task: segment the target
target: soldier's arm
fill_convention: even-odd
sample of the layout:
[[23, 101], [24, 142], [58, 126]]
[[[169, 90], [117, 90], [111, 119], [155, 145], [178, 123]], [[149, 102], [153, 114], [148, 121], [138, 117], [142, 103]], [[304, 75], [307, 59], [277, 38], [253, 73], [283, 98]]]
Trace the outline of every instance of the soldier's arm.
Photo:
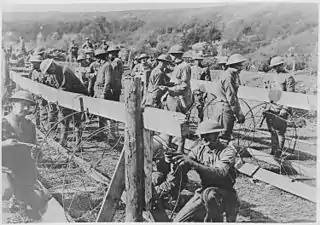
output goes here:
[[240, 110], [240, 106], [238, 100], [237, 94], [232, 81], [230, 77], [226, 79], [224, 83], [226, 94], [225, 92], [226, 98], [226, 99], [232, 111], [233, 111], [237, 116]]
[[191, 75], [191, 71], [190, 67], [186, 67], [182, 69], [181, 70], [181, 84], [179, 84], [169, 88], [169, 92], [177, 94], [179, 94], [185, 90], [188, 86], [188, 84], [190, 81]]
[[220, 159], [214, 164], [210, 166], [206, 166], [202, 164], [195, 161], [194, 160], [193, 165], [192, 165], [194, 169], [202, 174], [204, 174], [205, 177], [213, 179], [218, 178], [226, 177], [227, 176], [230, 169], [234, 166], [236, 157], [236, 153], [234, 149], [229, 146], [220, 154]]

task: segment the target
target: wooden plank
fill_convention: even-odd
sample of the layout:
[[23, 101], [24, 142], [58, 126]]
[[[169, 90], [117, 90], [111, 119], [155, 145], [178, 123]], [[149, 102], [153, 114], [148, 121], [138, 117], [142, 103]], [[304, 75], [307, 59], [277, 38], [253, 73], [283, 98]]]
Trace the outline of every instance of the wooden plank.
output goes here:
[[96, 222], [112, 222], [113, 217], [122, 194], [125, 188], [125, 153], [124, 148], [121, 153], [120, 158], [117, 165], [111, 181], [110, 186], [109, 186], [106, 194], [104, 197]]
[[125, 148], [125, 177], [126, 199], [126, 222], [143, 222], [143, 217], [144, 195], [144, 151], [143, 144], [142, 119], [141, 98], [142, 100], [141, 91], [141, 78], [136, 78], [133, 81], [128, 79], [125, 83], [126, 88], [125, 91], [125, 109], [126, 113], [125, 132], [125, 140], [124, 144]]
[[252, 177], [259, 168], [259, 166], [248, 163], [245, 163], [237, 170], [241, 173], [246, 175], [250, 177]]
[[316, 199], [317, 189], [314, 187], [298, 182], [291, 182], [291, 178], [271, 172], [260, 168], [253, 176], [253, 178], [260, 180], [285, 191], [300, 197], [312, 202], [316, 203]]
[[[280, 100], [278, 103], [286, 106], [308, 110], [317, 110], [317, 95], [310, 95], [298, 93], [287, 92], [283, 92]], [[252, 87], [244, 86], [240, 86], [238, 92], [238, 97], [243, 99], [250, 100], [269, 102], [268, 89]], [[217, 82], [205, 81], [196, 80], [192, 79], [191, 82], [191, 86], [192, 90], [199, 89], [206, 92], [211, 93], [215, 95], [217, 94]]]
[[[80, 112], [82, 107], [79, 103], [79, 98], [83, 98], [83, 105], [86, 111], [93, 114], [125, 123], [125, 107], [124, 103], [89, 97], [69, 92], [58, 90], [22, 77], [17, 73], [11, 72], [12, 79], [22, 88], [42, 97], [50, 102], [56, 102], [60, 105]], [[188, 133], [188, 126], [181, 121], [185, 116], [180, 113], [173, 112], [151, 108], [146, 108], [144, 114], [144, 125], [146, 129], [171, 135], [180, 137]]]
[[153, 150], [152, 152], [153, 147], [153, 143], [152, 132], [148, 130], [144, 129], [144, 165], [145, 185], [145, 208], [148, 212], [149, 211], [151, 210], [152, 190], [152, 169]]
[[147, 107], [144, 111], [143, 116], [145, 129], [146, 129], [159, 132], [178, 137], [182, 137], [182, 135], [184, 135], [188, 133], [186, 129], [186, 125], [184, 123], [186, 118], [184, 114], [180, 113], [163, 110], [154, 108]]

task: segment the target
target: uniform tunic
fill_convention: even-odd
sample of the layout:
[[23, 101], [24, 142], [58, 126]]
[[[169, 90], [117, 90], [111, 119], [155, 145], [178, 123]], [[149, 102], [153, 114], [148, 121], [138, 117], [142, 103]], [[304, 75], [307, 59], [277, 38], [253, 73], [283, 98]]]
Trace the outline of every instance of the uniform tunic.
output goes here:
[[190, 106], [192, 105], [193, 101], [193, 100], [190, 81], [191, 79], [191, 67], [186, 63], [181, 61], [180, 63], [176, 65], [171, 75], [171, 80], [174, 84], [174, 86], [170, 88], [169, 93], [167, 100], [167, 104], [169, 111], [173, 111], [185, 113]]
[[102, 98], [106, 99], [113, 100], [114, 98], [113, 94], [115, 81], [114, 80], [113, 71], [111, 63], [107, 61], [102, 65], [101, 66], [98, 71], [96, 80], [94, 88], [95, 96], [98, 98]]
[[149, 80], [148, 88], [146, 94], [146, 105], [155, 107], [160, 108], [161, 98], [165, 93], [165, 92], [159, 89], [159, 86], [168, 86], [169, 82], [170, 82], [170, 78], [166, 73], [162, 67], [161, 69], [159, 65], [152, 70]]
[[200, 80], [211, 81], [210, 71], [208, 67], [204, 67], [196, 65], [195, 65], [191, 67], [191, 71], [192, 75], [191, 74], [192, 79]]
[[122, 76], [124, 71], [123, 66], [123, 64], [120, 58], [116, 58], [112, 61], [111, 65], [112, 65], [114, 80], [115, 80], [114, 93], [115, 100], [119, 101], [120, 99], [121, 92], [122, 88]]
[[235, 183], [236, 176], [236, 172], [234, 167], [236, 155], [236, 151], [230, 146], [226, 146], [218, 142], [216, 145], [210, 144], [202, 144], [198, 147], [192, 150], [189, 154], [190, 157], [199, 163], [208, 167], [216, 174], [209, 178], [205, 173], [198, 172], [200, 176], [202, 188], [198, 189], [195, 194], [186, 204], [177, 215], [174, 220], [174, 222], [183, 222], [187, 221], [200, 222], [223, 222], [223, 214], [225, 211], [228, 222], [235, 222], [239, 207], [239, 202], [237, 194], [233, 187]]

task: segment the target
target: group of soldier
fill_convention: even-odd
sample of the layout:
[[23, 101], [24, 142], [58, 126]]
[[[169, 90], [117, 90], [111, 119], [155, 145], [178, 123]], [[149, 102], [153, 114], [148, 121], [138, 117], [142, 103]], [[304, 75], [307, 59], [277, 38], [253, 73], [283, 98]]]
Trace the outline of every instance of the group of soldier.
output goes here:
[[[192, 168], [199, 173], [202, 186], [182, 208], [175, 218], [176, 222], [193, 221], [220, 222], [224, 220], [235, 222], [239, 208], [239, 200], [234, 187], [236, 176], [235, 162], [237, 153], [234, 147], [229, 143], [232, 137], [232, 132], [235, 122], [244, 123], [245, 117], [241, 109], [237, 95], [240, 82], [240, 73], [246, 58], [239, 54], [234, 54], [227, 58], [221, 58], [219, 62], [223, 71], [217, 83], [217, 96], [215, 108], [211, 120], [204, 120], [202, 110], [207, 95], [199, 90], [191, 91], [191, 79], [211, 81], [210, 69], [202, 65], [203, 58], [200, 54], [193, 57], [195, 63], [192, 67], [184, 57], [184, 51], [181, 45], [173, 45], [166, 54], [161, 54], [152, 64], [147, 54], [143, 53], [135, 58], [136, 64], [132, 67], [129, 77], [140, 77], [143, 85], [143, 107], [154, 107], [185, 114], [189, 112], [193, 104], [197, 105], [198, 115], [201, 122], [198, 127], [196, 133], [202, 141], [200, 145], [185, 155], [184, 148], [185, 138], [179, 138], [177, 150], [172, 142], [173, 137], [168, 135], [160, 135], [155, 137], [154, 152], [160, 152], [160, 157], [154, 159], [154, 169], [152, 180], [155, 187], [155, 191], [162, 199], [169, 198], [177, 199], [188, 180], [187, 173]], [[58, 89], [113, 101], [120, 101], [124, 80], [124, 68], [122, 60], [118, 56], [120, 49], [115, 46], [108, 46], [105, 42], [96, 50], [87, 38], [82, 47], [84, 51], [78, 55], [77, 45], [73, 42], [70, 48], [73, 61], [74, 57], [79, 64], [74, 72], [51, 59], [45, 59], [43, 55], [44, 48], [37, 48], [30, 60], [33, 66], [29, 77], [33, 80]], [[266, 110], [265, 114], [272, 141], [272, 154], [278, 157], [284, 144], [284, 137], [287, 125], [285, 121], [290, 113], [290, 109], [280, 105], [274, 104], [274, 108]], [[38, 99], [40, 110], [39, 123], [45, 123], [52, 127], [57, 120], [67, 117], [74, 112], [69, 109], [55, 105], [43, 99]], [[265, 84], [269, 87], [275, 87], [284, 91], [294, 91], [294, 77], [280, 74], [284, 62], [281, 57], [275, 57], [271, 62], [271, 66], [278, 72], [278, 76], [270, 82]], [[62, 121], [60, 144], [65, 145], [68, 130], [71, 119], [66, 119]], [[80, 114], [75, 114], [76, 140], [79, 144], [82, 135]], [[99, 118], [99, 127], [105, 127], [107, 121], [103, 118]], [[75, 151], [82, 151], [78, 147]]]

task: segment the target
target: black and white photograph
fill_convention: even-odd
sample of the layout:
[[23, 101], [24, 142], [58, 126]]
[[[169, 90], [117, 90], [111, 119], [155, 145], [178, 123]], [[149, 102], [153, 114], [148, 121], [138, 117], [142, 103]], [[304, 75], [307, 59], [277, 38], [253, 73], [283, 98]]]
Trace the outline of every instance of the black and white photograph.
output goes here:
[[82, 1], [7, 1], [2, 6], [1, 96], [2, 102], [2, 152], [2, 224], [41, 223], [160, 222], [259, 223], [319, 223], [317, 213], [317, 161], [317, 138], [318, 42], [319, 7], [317, 2], [253, 1], [186, 2]]

